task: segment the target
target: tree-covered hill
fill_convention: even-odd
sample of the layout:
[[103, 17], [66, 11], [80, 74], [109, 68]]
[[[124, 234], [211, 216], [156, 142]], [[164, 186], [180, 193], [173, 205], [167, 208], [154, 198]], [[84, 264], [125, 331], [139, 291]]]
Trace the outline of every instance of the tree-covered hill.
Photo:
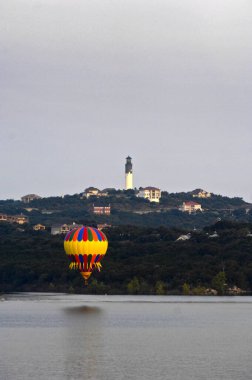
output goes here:
[[[68, 269], [68, 261], [63, 249], [63, 236], [53, 236], [47, 231], [34, 231], [28, 226], [21, 228], [15, 225], [4, 223], [0, 223], [0, 292], [13, 291], [45, 291], [78, 292], [118, 294], [171, 294], [188, 293], [200, 294], [207, 288], [215, 287], [220, 293], [230, 287], [237, 286], [251, 293], [252, 287], [252, 223], [238, 223], [222, 221], [200, 231], [191, 231], [190, 240], [176, 240], [182, 235], [188, 235], [188, 231], [175, 228], [158, 227], [158, 228], [125, 225], [109, 229], [105, 231], [109, 241], [109, 249], [102, 263], [103, 267], [101, 272], [95, 272], [92, 276], [88, 287], [85, 287], [80, 274]], [[222, 281], [223, 290], [219, 285]]]
[[[252, 222], [252, 206], [244, 201], [240, 198], [229, 198], [214, 194], [209, 198], [203, 199], [193, 198], [193, 192], [181, 193], [172, 193], [162, 192], [160, 203], [152, 203], [142, 198], [137, 197], [135, 191], [131, 190], [110, 190], [107, 197], [100, 197], [92, 196], [87, 199], [80, 194], [70, 195], [66, 195], [63, 197], [52, 197], [37, 199], [32, 201], [28, 204], [18, 201], [8, 200], [4, 201], [0, 201], [0, 213], [5, 213], [11, 215], [19, 214], [21, 213], [28, 217], [30, 225], [34, 225], [38, 223], [44, 224], [49, 228], [54, 224], [60, 224], [76, 222], [82, 224], [89, 224], [106, 223], [114, 226], [130, 224], [140, 226], [158, 227], [161, 226], [168, 227], [187, 228], [191, 229], [195, 228], [199, 229], [212, 224], [221, 219], [225, 219], [242, 222]], [[204, 211], [191, 214], [179, 211], [179, 206], [185, 201], [199, 201]], [[93, 205], [111, 206], [111, 215], [94, 215], [93, 210]]]

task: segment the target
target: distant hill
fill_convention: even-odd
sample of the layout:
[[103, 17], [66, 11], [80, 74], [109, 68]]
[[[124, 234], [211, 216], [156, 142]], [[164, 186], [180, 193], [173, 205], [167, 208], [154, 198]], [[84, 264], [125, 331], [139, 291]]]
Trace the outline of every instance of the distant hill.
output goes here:
[[[28, 217], [30, 225], [34, 225], [38, 223], [45, 224], [48, 228], [55, 224], [72, 223], [89, 224], [106, 223], [114, 226], [130, 224], [140, 226], [158, 227], [159, 226], [183, 228], [191, 229], [195, 228], [200, 229], [212, 224], [219, 220], [226, 219], [234, 221], [252, 222], [252, 205], [245, 202], [240, 197], [231, 198], [213, 194], [208, 198], [198, 198], [194, 196], [202, 189], [197, 189], [190, 192], [173, 193], [163, 192], [159, 203], [152, 203], [145, 199], [137, 197], [135, 190], [125, 190], [106, 189], [108, 196], [91, 196], [87, 199], [82, 194], [66, 195], [63, 197], [51, 197], [36, 199], [27, 203], [19, 201], [7, 200], [0, 201], [0, 213], [4, 213], [13, 215], [22, 213]], [[204, 211], [190, 214], [179, 211], [179, 206], [185, 201], [192, 201], [200, 203]], [[93, 212], [93, 205], [98, 206], [111, 206], [111, 215], [95, 215]]]

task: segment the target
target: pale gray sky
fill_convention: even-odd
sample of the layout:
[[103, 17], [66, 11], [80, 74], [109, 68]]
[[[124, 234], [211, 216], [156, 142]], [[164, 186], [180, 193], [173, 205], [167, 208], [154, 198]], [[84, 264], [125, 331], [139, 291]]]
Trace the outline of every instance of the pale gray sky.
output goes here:
[[13, 198], [17, 199], [28, 193], [36, 193], [42, 196], [79, 193], [89, 186], [123, 188], [125, 156], [133, 157], [134, 183], [135, 187], [152, 185], [171, 192], [191, 190], [200, 187], [218, 194], [243, 197], [252, 203], [252, 105], [252, 2], [248, 0], [92, 0], [0, 0], [0, 116], [1, 138], [0, 148], [1, 170], [0, 199]]

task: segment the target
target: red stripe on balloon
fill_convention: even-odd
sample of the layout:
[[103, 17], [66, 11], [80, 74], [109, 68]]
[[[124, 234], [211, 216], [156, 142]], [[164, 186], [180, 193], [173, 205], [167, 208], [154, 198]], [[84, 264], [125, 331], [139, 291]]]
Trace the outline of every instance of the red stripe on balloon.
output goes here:
[[88, 239], [88, 231], [86, 227], [84, 227], [83, 237], [83, 241], [87, 241]]
[[73, 237], [73, 241], [76, 241], [79, 233], [79, 228], [75, 233]]
[[87, 270], [87, 268], [88, 258], [86, 254], [82, 257], [84, 257], [84, 272], [88, 271]]
[[101, 236], [103, 241], [106, 241], [106, 238], [102, 231], [100, 231]]

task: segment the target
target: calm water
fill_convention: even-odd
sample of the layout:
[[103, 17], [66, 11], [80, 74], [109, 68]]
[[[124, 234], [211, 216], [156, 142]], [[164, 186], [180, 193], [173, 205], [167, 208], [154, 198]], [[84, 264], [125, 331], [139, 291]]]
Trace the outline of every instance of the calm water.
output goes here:
[[252, 378], [252, 297], [231, 297], [227, 298], [209, 297], [149, 297], [85, 296], [46, 294], [21, 294], [0, 296], [0, 380], [31, 379], [56, 379], [114, 380], [127, 379], [138, 380], [197, 379], [246, 380]]

